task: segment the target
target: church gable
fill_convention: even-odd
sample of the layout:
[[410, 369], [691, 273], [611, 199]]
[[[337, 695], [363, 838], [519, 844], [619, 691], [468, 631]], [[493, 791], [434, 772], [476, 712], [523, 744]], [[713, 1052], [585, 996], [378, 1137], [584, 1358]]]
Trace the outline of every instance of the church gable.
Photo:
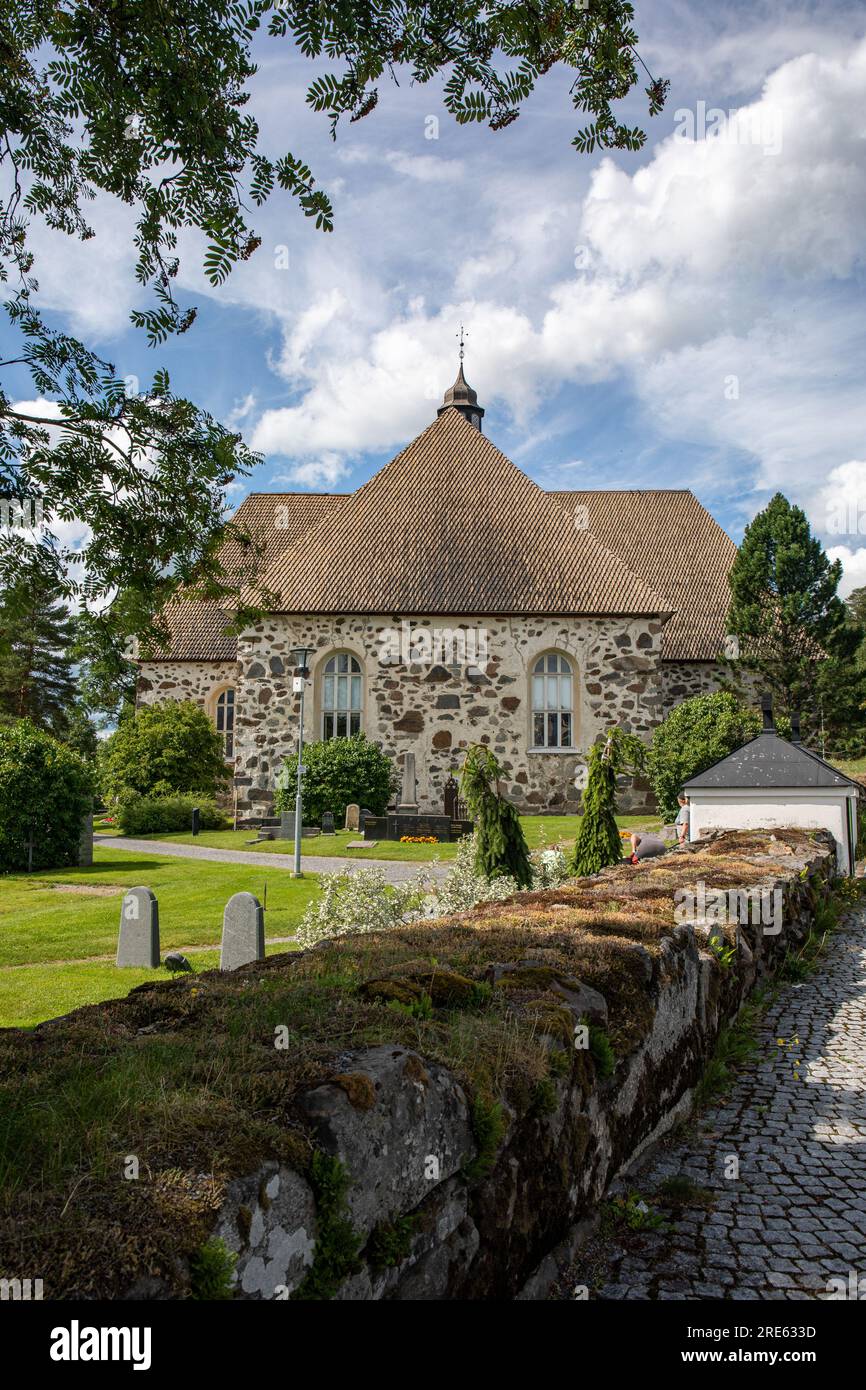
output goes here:
[[281, 597], [279, 611], [306, 613], [354, 613], [646, 615], [670, 614], [670, 607], [627, 564], [514, 465], [455, 407], [451, 407], [357, 492], [321, 519], [303, 538], [280, 553], [262, 583]]

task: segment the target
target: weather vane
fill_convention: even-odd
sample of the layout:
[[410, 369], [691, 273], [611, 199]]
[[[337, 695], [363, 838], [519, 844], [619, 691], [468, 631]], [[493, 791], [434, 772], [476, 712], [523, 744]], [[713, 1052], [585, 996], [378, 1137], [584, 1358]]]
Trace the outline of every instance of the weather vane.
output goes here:
[[464, 328], [461, 322], [459, 333], [455, 335], [459, 340], [459, 358], [462, 364], [464, 357], [464, 338], [469, 335], [464, 333]]

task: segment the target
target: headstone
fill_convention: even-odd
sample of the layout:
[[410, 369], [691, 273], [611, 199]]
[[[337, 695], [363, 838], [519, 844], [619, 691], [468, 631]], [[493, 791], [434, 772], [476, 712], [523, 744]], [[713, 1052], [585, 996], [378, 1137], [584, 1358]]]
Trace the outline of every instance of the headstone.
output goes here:
[[281, 813], [279, 830], [275, 834], [276, 838], [289, 840], [293, 841], [295, 837], [295, 811]]
[[157, 968], [160, 964], [158, 905], [155, 895], [148, 887], [132, 887], [122, 898], [119, 936], [116, 963], [117, 967]]
[[251, 962], [265, 959], [264, 926], [264, 915], [262, 907], [257, 898], [249, 892], [238, 892], [227, 903], [224, 913], [220, 960], [220, 970], [231, 971]]
[[346, 808], [345, 825], [344, 827], [346, 831], [357, 832], [361, 829], [360, 822], [360, 805], [351, 802]]
[[359, 820], [359, 831], [363, 834], [365, 829], [365, 825], [367, 820], [375, 817], [375, 813], [364, 807], [362, 807], [360, 811]]
[[321, 829], [323, 834], [332, 835], [335, 833], [335, 824], [333, 812], [328, 811], [323, 813], [322, 818]]
[[418, 807], [417, 796], [417, 787], [415, 765], [415, 755], [412, 751], [404, 754], [401, 794], [397, 809], [404, 812], [417, 812]]
[[81, 824], [81, 832], [79, 841], [78, 862], [79, 867], [90, 867], [93, 863], [93, 817], [92, 813], [83, 817]]
[[192, 817], [191, 832], [194, 837], [198, 835], [200, 831], [200, 808], [194, 807], [192, 810]]

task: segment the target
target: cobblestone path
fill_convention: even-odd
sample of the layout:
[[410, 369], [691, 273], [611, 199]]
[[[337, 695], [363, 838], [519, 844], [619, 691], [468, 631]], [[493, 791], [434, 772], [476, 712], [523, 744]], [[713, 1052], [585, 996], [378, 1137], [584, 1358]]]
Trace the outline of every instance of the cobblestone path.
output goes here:
[[[802, 984], [785, 986], [760, 1027], [757, 1060], [744, 1071], [724, 1104], [705, 1112], [689, 1141], [658, 1149], [619, 1184], [621, 1193], [635, 1193], [668, 1219], [669, 1231], [639, 1231], [595, 1240], [578, 1256], [560, 1296], [571, 1297], [582, 1280], [600, 1299], [866, 1299], [866, 907], [847, 918], [829, 942], [822, 966]], [[665, 1208], [664, 1182], [684, 1176], [708, 1193], [687, 1195], [685, 1205]]]

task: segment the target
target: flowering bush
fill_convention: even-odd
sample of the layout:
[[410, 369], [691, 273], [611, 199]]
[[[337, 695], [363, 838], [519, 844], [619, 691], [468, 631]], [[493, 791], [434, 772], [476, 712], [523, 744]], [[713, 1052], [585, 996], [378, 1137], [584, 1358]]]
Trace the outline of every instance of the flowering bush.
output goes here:
[[322, 892], [320, 898], [308, 906], [296, 933], [296, 942], [303, 948], [308, 948], [323, 940], [346, 934], [365, 934], [396, 926], [424, 915], [424, 901], [427, 882], [421, 869], [408, 883], [388, 884], [382, 869], [370, 867], [355, 871], [347, 870], [321, 876]]
[[568, 860], [565, 853], [558, 846], [531, 853], [531, 857], [533, 880], [532, 885], [535, 890], [557, 887], [569, 878]]
[[468, 910], [482, 902], [499, 901], [510, 897], [519, 890], [516, 881], [511, 877], [499, 876], [489, 879], [475, 869], [477, 847], [475, 835], [460, 839], [457, 855], [444, 882], [431, 893], [425, 902], [425, 916], [431, 917], [451, 914]]
[[[426, 877], [422, 867], [409, 882], [389, 885], [381, 867], [322, 875], [322, 897], [309, 905], [296, 933], [296, 941], [303, 949], [343, 934], [376, 932], [421, 919], [430, 919], [467, 911], [480, 903], [497, 902], [511, 897], [520, 891], [514, 878], [501, 875], [488, 880], [475, 869], [476, 845], [474, 835], [461, 838], [455, 859], [444, 881], [434, 887]], [[568, 877], [567, 860], [562, 850], [554, 848], [537, 852], [532, 856], [533, 888], [555, 887]]]

